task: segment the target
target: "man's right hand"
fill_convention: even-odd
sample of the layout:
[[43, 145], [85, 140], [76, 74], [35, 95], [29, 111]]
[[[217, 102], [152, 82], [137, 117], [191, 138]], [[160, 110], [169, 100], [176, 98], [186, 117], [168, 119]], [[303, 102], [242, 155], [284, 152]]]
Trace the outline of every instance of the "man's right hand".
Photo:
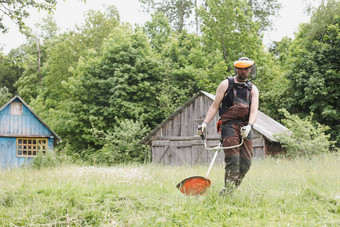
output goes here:
[[201, 130], [200, 130], [202, 134], [206, 134], [207, 128], [207, 123], [205, 122], [203, 122], [201, 126]]
[[203, 122], [201, 126], [203, 128], [201, 130], [203, 134], [206, 134], [207, 128], [207, 123], [205, 122]]
[[205, 136], [207, 129], [207, 123], [205, 122], [203, 122], [202, 125], [198, 126], [198, 135], [200, 135], [204, 141], [205, 138]]
[[252, 125], [248, 124], [247, 126], [243, 126], [241, 129], [241, 133], [240, 133], [242, 137], [242, 138], [246, 138], [250, 132], [252, 127]]

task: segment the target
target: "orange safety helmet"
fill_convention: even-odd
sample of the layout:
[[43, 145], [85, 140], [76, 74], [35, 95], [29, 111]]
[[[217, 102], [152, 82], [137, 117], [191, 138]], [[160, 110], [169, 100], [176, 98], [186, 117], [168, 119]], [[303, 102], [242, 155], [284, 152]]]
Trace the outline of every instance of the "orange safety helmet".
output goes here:
[[250, 79], [255, 79], [256, 75], [257, 75], [257, 71], [255, 61], [250, 60], [248, 57], [242, 57], [235, 61], [234, 64], [235, 70], [234, 70], [236, 75], [236, 69], [246, 69], [251, 68], [250, 77]]
[[235, 68], [246, 69], [252, 67], [255, 63], [255, 62], [246, 57], [242, 57], [240, 58], [236, 61], [234, 62], [234, 66]]

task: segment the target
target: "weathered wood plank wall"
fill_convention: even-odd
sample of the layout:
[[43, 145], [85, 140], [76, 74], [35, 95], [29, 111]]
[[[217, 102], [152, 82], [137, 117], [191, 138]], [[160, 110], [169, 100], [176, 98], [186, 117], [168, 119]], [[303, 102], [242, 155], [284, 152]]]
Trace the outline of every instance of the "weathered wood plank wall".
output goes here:
[[[185, 165], [208, 164], [210, 163], [214, 154], [214, 151], [206, 151], [202, 140], [197, 134], [197, 127], [202, 124], [206, 114], [213, 101], [212, 99], [205, 95], [200, 95], [191, 103], [179, 111], [179, 113], [171, 119], [151, 137], [152, 159], [153, 162], [166, 165]], [[259, 159], [265, 157], [265, 137], [255, 130], [253, 130], [254, 158]], [[207, 131], [207, 145], [211, 147], [219, 145], [220, 136], [216, 131], [216, 124], [218, 120], [218, 116], [215, 117], [208, 126]], [[215, 163], [224, 163], [224, 152], [220, 150]]]
[[253, 158], [256, 159], [260, 159], [264, 158], [266, 154], [265, 153], [265, 137], [255, 130], [252, 130], [253, 134], [252, 143], [253, 141]]
[[[203, 142], [197, 134], [197, 127], [202, 123], [209, 108], [212, 103], [212, 100], [205, 96], [199, 96], [195, 101], [185, 108], [156, 133], [151, 140], [152, 152], [152, 158], [153, 162], [168, 165], [185, 165], [206, 164], [210, 162], [215, 152], [205, 150]], [[216, 124], [218, 119], [217, 115], [210, 124], [207, 131], [208, 139], [208, 146], [217, 146], [219, 143], [219, 135], [216, 131]], [[223, 151], [220, 151], [215, 163], [222, 163], [224, 159]]]

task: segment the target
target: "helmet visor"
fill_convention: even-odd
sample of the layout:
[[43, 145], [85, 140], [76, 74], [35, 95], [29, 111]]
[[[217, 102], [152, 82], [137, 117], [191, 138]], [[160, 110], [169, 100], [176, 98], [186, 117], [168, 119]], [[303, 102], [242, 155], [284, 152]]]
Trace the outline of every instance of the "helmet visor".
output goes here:
[[234, 67], [237, 68], [244, 69], [249, 68], [253, 66], [255, 62], [250, 60], [239, 60], [234, 62]]

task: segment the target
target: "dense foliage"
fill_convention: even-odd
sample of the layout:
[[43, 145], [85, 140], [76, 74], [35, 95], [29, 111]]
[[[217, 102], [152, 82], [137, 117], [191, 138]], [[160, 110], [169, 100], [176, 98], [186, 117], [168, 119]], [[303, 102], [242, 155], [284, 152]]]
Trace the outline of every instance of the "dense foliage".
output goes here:
[[340, 2], [331, 0], [326, 4], [319, 7], [313, 15], [310, 23], [302, 25], [296, 39], [289, 44], [288, 54], [282, 54], [282, 61], [286, 66], [285, 77], [288, 83], [285, 88], [280, 91], [281, 107], [286, 108], [289, 112], [305, 116], [313, 112], [313, 120], [325, 125], [328, 125], [331, 129], [332, 138], [336, 140], [340, 144], [340, 99], [339, 101], [340, 93], [338, 83], [340, 76], [340, 16]]
[[321, 125], [320, 123], [314, 122], [312, 120], [313, 115], [308, 116], [304, 119], [300, 119], [298, 116], [289, 114], [287, 110], [283, 109], [279, 111], [284, 114], [285, 119], [283, 121], [286, 127], [290, 129], [290, 131], [284, 132], [276, 136], [279, 141], [283, 143], [283, 145], [286, 149], [286, 156], [291, 158], [302, 157], [307, 157], [309, 158], [316, 155], [329, 152], [329, 149], [333, 143], [329, 140], [331, 135], [325, 133], [329, 130], [329, 127]]
[[117, 120], [118, 124], [111, 130], [107, 134], [103, 131], [94, 130], [93, 135], [98, 140], [102, 140], [104, 146], [99, 150], [94, 153], [90, 154], [88, 159], [94, 164], [104, 164], [109, 165], [121, 163], [140, 162], [143, 160], [148, 162], [150, 158], [149, 148], [145, 145], [137, 146], [136, 145], [143, 137], [149, 130], [148, 127], [143, 126], [143, 124], [139, 121], [135, 121], [127, 119], [122, 120]]
[[[260, 110], [278, 120], [290, 119], [290, 115], [278, 111], [283, 107], [290, 113], [296, 114], [302, 119], [314, 112], [308, 119], [314, 126], [318, 123], [329, 126], [332, 140], [340, 141], [339, 114], [339, 92], [337, 82], [339, 78], [339, 24], [340, 6], [338, 1], [331, 0], [323, 2], [313, 14], [311, 23], [302, 24], [294, 39], [285, 38], [275, 43], [267, 52], [262, 43], [261, 32], [270, 28], [270, 16], [275, 15], [279, 6], [276, 0], [207, 0], [199, 7], [196, 1], [162, 1], [158, 4], [148, 0], [140, 0], [152, 13], [152, 19], [143, 25], [133, 29], [129, 24], [120, 23], [118, 10], [112, 5], [104, 12], [90, 11], [83, 24], [70, 31], [59, 33], [54, 21], [50, 18], [45, 19], [40, 28], [42, 32], [31, 36], [25, 44], [7, 55], [0, 54], [0, 102], [5, 103], [15, 94], [19, 94], [35, 111], [65, 141], [59, 148], [75, 158], [81, 158], [97, 164], [104, 163], [109, 165], [122, 162], [141, 162], [147, 157], [145, 147], [135, 145], [147, 133], [197, 92], [203, 90], [214, 93], [219, 83], [226, 77], [234, 74], [233, 61], [243, 56], [249, 57], [257, 62], [257, 76], [253, 81], [260, 91]], [[195, 35], [187, 26], [194, 13], [196, 29]], [[323, 140], [330, 140], [323, 130], [313, 133], [322, 135]], [[185, 8], [181, 8], [181, 4], [185, 4]]]
[[9, 91], [9, 89], [5, 86], [3, 87], [1, 87], [0, 90], [0, 106], [2, 106], [8, 102], [12, 97], [12, 95]]
[[[150, 46], [145, 35], [140, 32], [133, 32], [129, 29], [115, 28], [104, 44], [102, 53], [98, 55], [96, 52], [89, 53], [88, 57], [80, 59], [78, 65], [69, 81], [64, 83], [64, 87], [70, 93], [69, 98], [60, 102], [63, 107], [58, 109], [58, 113], [65, 117], [59, 121], [60, 125], [56, 125], [61, 135], [68, 141], [72, 141], [71, 144], [77, 152], [84, 152], [87, 148], [94, 149], [99, 149], [104, 145], [93, 136], [93, 129], [108, 131], [113, 131], [116, 123], [116, 119], [131, 119], [154, 127], [163, 117], [159, 108], [159, 104], [155, 98], [159, 92], [161, 76], [157, 70], [157, 63], [155, 59]], [[82, 136], [73, 136], [76, 134]]]
[[9, 17], [12, 21], [16, 23], [19, 28], [21, 32], [27, 32], [27, 28], [25, 24], [25, 19], [29, 17], [30, 15], [29, 11], [27, 10], [30, 8], [35, 8], [39, 10], [44, 10], [50, 13], [53, 11], [57, 2], [56, 0], [45, 0], [41, 1], [33, 0], [7, 0], [5, 1], [0, 1], [0, 31], [4, 33], [8, 31], [8, 26], [7, 28], [3, 21], [4, 16]]

